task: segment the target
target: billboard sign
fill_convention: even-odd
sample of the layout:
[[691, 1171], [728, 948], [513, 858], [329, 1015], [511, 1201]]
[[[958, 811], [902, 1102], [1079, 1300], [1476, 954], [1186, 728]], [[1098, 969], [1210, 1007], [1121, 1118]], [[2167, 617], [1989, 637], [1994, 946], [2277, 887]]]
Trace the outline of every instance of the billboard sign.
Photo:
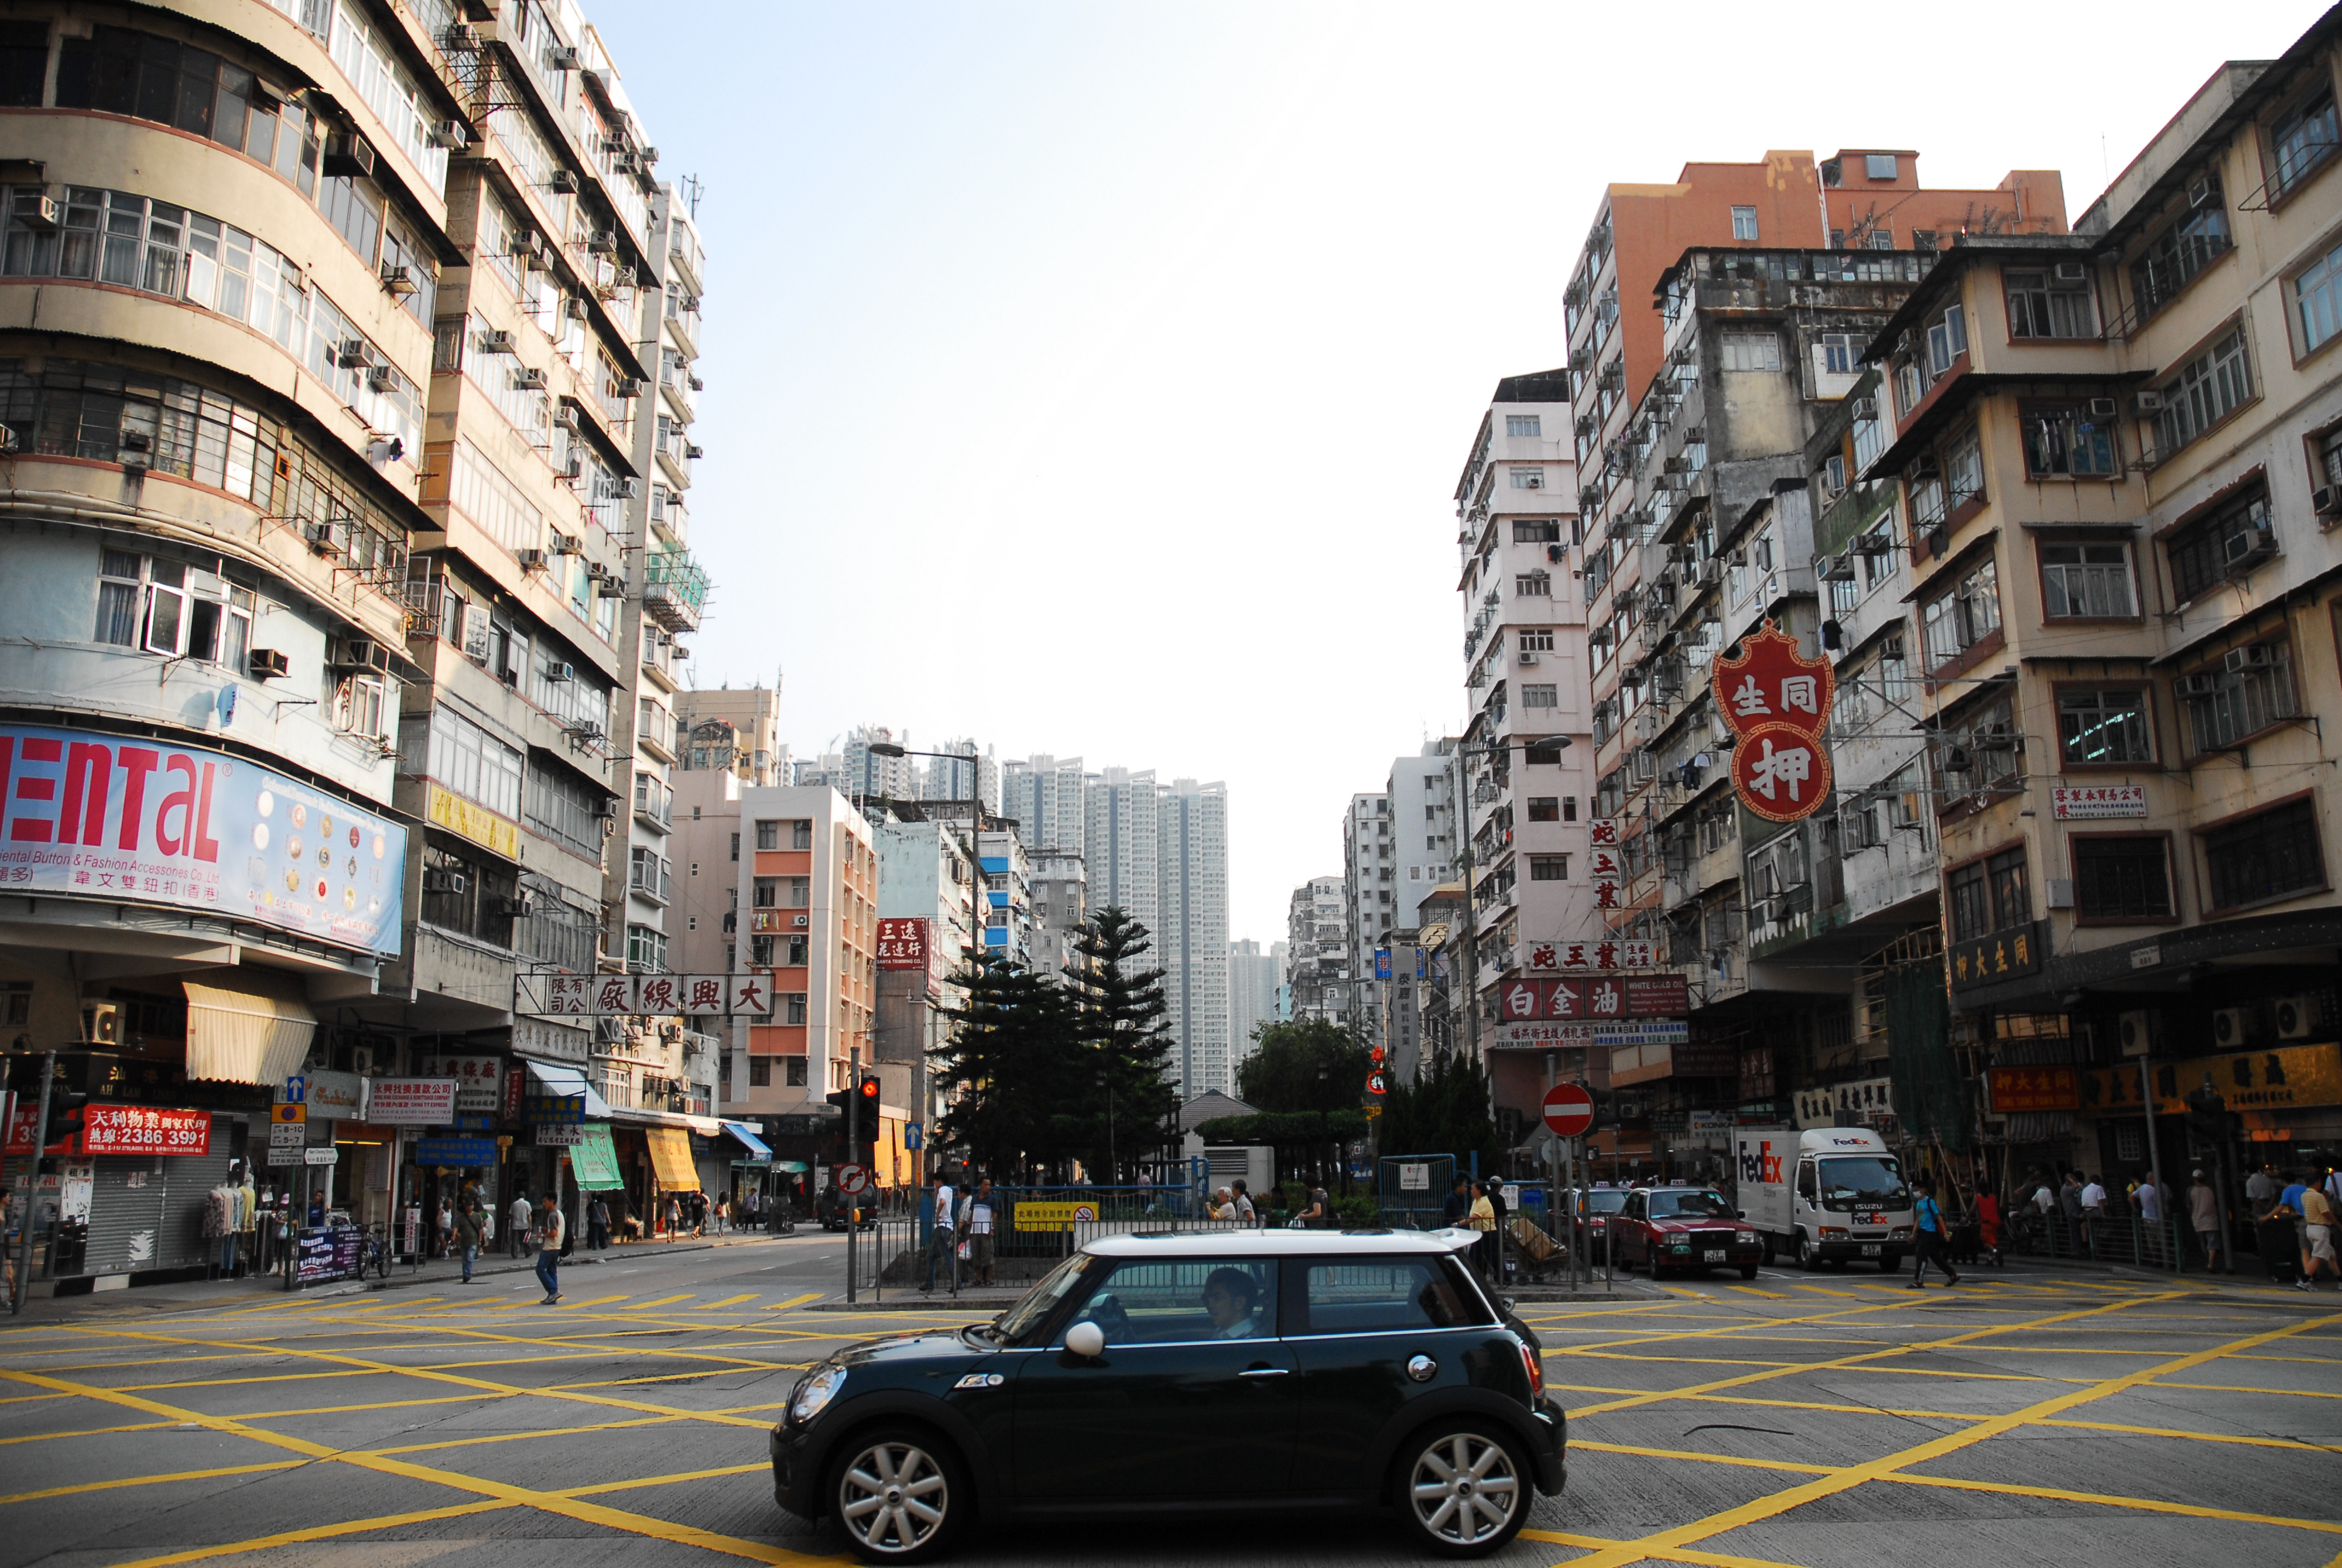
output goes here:
[[440, 1077], [378, 1078], [371, 1082], [366, 1120], [379, 1124], [435, 1126], [447, 1124], [455, 1115], [458, 1084], [455, 1079]]
[[245, 759], [211, 749], [91, 732], [0, 724], [0, 889], [154, 904], [200, 911], [387, 955], [399, 953], [406, 831], [388, 819]]
[[876, 937], [878, 966], [884, 972], [924, 972], [929, 968], [928, 945], [929, 921], [916, 917], [892, 917], [879, 919]]
[[514, 978], [514, 1012], [532, 1014], [578, 1017], [761, 1015], [772, 1010], [773, 991], [766, 974], [751, 973], [739, 974], [517, 974]]
[[83, 1111], [82, 1153], [88, 1154], [152, 1154], [204, 1156], [210, 1151], [211, 1115], [207, 1111], [158, 1108], [91, 1103]]
[[1792, 823], [1813, 814], [1828, 795], [1832, 780], [1830, 761], [1821, 738], [1834, 700], [1835, 673], [1827, 659], [1808, 658], [1799, 651], [1797, 639], [1784, 634], [1769, 618], [1757, 632], [1743, 639], [1739, 656], [1716, 660], [1712, 682], [1716, 707], [1737, 737], [1731, 762], [1731, 776], [1741, 804], [1756, 815], [1774, 823]]

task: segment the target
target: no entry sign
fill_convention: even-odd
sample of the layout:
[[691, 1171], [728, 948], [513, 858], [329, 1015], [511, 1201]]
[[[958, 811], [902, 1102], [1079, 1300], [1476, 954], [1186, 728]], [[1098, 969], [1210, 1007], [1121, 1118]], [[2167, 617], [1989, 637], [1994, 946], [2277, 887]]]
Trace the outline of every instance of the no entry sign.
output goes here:
[[1565, 1083], [1555, 1085], [1545, 1096], [1542, 1110], [1544, 1124], [1557, 1137], [1577, 1137], [1586, 1133], [1593, 1124], [1594, 1110], [1590, 1094], [1581, 1085]]

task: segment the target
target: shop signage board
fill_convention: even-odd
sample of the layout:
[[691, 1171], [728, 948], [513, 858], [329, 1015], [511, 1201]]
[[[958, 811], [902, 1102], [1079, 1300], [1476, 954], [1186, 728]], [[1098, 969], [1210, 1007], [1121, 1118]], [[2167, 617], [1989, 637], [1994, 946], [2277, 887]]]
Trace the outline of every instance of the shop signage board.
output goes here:
[[105, 1104], [93, 1102], [84, 1108], [81, 1152], [89, 1154], [154, 1154], [202, 1156], [209, 1154], [211, 1114], [206, 1111]]
[[[2150, 1075], [2156, 1110], [2159, 1114], [2181, 1115], [2187, 1108], [2183, 1096], [2200, 1089], [2207, 1074], [2229, 1112], [2280, 1112], [2307, 1107], [2342, 1105], [2342, 1044], [2327, 1044], [2225, 1054], [2151, 1065]], [[2142, 1106], [2139, 1064], [2135, 1062], [2115, 1068], [2083, 1070], [2079, 1077], [2082, 1111], [2137, 1113]]]
[[416, 1162], [424, 1167], [472, 1167], [493, 1168], [497, 1163], [498, 1145], [494, 1138], [442, 1136], [422, 1138], [417, 1144]]
[[504, 1058], [491, 1054], [439, 1055], [426, 1059], [423, 1071], [426, 1076], [451, 1079], [456, 1085], [453, 1107], [457, 1113], [493, 1114], [499, 1107], [503, 1082]]
[[1729, 770], [1740, 805], [1767, 821], [1784, 824], [1798, 821], [1818, 810], [1831, 791], [1832, 774], [1827, 751], [1821, 739], [1834, 698], [1835, 673], [1827, 658], [1810, 658], [1799, 652], [1798, 640], [1783, 633], [1769, 618], [1757, 632], [1742, 639], [1738, 656], [1716, 660], [1712, 682], [1716, 708], [1736, 736]]
[[0, 724], [0, 889], [194, 909], [391, 956], [400, 952], [405, 829], [248, 760], [217, 751], [81, 731]]
[[521, 858], [519, 824], [434, 784], [429, 787], [425, 812], [431, 822], [506, 859], [517, 862]]
[[571, 1148], [570, 1160], [573, 1177], [583, 1191], [606, 1191], [624, 1186], [609, 1127], [600, 1123], [583, 1126], [579, 1142]]
[[457, 1085], [455, 1080], [436, 1077], [378, 1078], [371, 1081], [366, 1120], [381, 1124], [435, 1126], [446, 1124], [455, 1113]]
[[313, 1114], [322, 1120], [359, 1120], [364, 1115], [366, 1080], [355, 1073], [335, 1071], [317, 1071], [305, 1075], [304, 1101]]
[[1616, 819], [1595, 819], [1588, 823], [1587, 875], [1591, 886], [1594, 908], [1599, 912], [1624, 908], [1626, 880], [1622, 860], [1620, 824]]
[[718, 1016], [744, 1014], [760, 1016], [772, 1011], [774, 994], [766, 976], [758, 974], [637, 974], [620, 975], [520, 974], [514, 975], [514, 1012], [557, 1017]]
[[1686, 1020], [1677, 1018], [1645, 1020], [1606, 1020], [1596, 1024], [1547, 1021], [1497, 1024], [1491, 1040], [1497, 1047], [1558, 1049], [1632, 1047], [1648, 1044], [1677, 1044], [1688, 1039]]
[[591, 1039], [590, 1033], [572, 1026], [524, 1017], [515, 1019], [510, 1044], [515, 1054], [550, 1062], [582, 1064], [588, 1061]]
[[295, 1239], [295, 1278], [300, 1284], [306, 1284], [355, 1275], [359, 1272], [362, 1233], [355, 1226], [344, 1225], [315, 1230], [303, 1230]]
[[2044, 923], [2037, 921], [1955, 944], [1947, 954], [1952, 990], [1972, 989], [2037, 974], [2047, 953], [2047, 933]]
[[[2080, 1088], [2077, 1068], [2068, 1065], [1993, 1067], [1987, 1073], [1988, 1104], [1994, 1115], [2025, 1113], [2073, 1111], [2080, 1109]], [[2136, 1068], [2128, 1070], [2135, 1081]]]
[[1504, 1022], [1687, 1016], [1687, 989], [1682, 975], [1590, 979], [1525, 980], [1508, 982], [1498, 987], [1498, 1015]]
[[2148, 814], [2145, 786], [2126, 784], [2080, 787], [2053, 786], [2050, 796], [2055, 820], [2095, 820], [2145, 817]]
[[577, 1147], [583, 1144], [585, 1128], [580, 1123], [563, 1125], [539, 1124], [534, 1130], [534, 1140], [536, 1145], [543, 1147]]
[[523, 1116], [525, 1121], [538, 1126], [580, 1125], [584, 1120], [585, 1099], [583, 1094], [566, 1094], [542, 1084], [532, 1084], [523, 1097]]
[[1560, 940], [1529, 944], [1524, 958], [1524, 967], [1535, 972], [1640, 970], [1654, 966], [1655, 944], [1646, 940], [1618, 940], [1604, 933], [1575, 940]]
[[883, 971], [923, 972], [929, 968], [929, 921], [917, 917], [894, 917], [879, 919], [876, 938], [878, 967]]

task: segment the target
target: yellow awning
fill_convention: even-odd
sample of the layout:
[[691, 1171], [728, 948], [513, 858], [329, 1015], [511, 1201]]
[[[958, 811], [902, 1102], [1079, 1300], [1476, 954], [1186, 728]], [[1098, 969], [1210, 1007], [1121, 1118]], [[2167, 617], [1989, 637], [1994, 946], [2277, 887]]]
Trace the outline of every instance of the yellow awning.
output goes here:
[[239, 974], [215, 975], [238, 982], [233, 986], [182, 981], [188, 1004], [185, 1068], [187, 1078], [275, 1086], [300, 1072], [318, 1023], [300, 997], [296, 982], [262, 979]]
[[687, 1133], [684, 1129], [668, 1127], [648, 1127], [644, 1132], [656, 1176], [662, 1189], [672, 1192], [700, 1191], [700, 1184], [690, 1154]]

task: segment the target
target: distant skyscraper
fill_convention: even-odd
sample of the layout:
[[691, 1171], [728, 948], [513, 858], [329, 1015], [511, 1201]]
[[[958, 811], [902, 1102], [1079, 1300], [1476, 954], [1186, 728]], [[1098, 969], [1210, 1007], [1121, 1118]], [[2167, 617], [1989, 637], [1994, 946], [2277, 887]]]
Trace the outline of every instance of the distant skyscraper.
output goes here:
[[956, 754], [952, 757], [929, 757], [921, 772], [920, 798], [930, 800], [968, 800], [973, 788], [981, 787], [983, 802], [988, 811], [999, 811], [1001, 803], [999, 765], [987, 752], [978, 761], [976, 742], [964, 739], [943, 742], [927, 749]]
[[827, 781], [851, 798], [918, 799], [913, 760], [906, 756], [884, 756], [869, 750], [873, 742], [907, 746], [907, 737], [899, 737], [886, 726], [858, 725], [846, 739], [844, 754], [846, 782]]
[[1156, 953], [1164, 968], [1167, 1024], [1177, 1044], [1175, 1053], [1183, 1100], [1211, 1091], [1230, 1093], [1234, 1085], [1230, 1044], [1229, 957], [1226, 885], [1226, 795], [1225, 784], [1180, 779], [1161, 791], [1156, 805], [1159, 846], [1156, 860]]
[[1278, 942], [1266, 953], [1255, 939], [1240, 939], [1231, 943], [1229, 968], [1231, 1075], [1252, 1051], [1256, 1027], [1276, 1021], [1283, 965], [1288, 944]]
[[1157, 899], [1157, 788], [1153, 772], [1110, 767], [1090, 777], [1086, 793], [1085, 858], [1088, 907], [1093, 913], [1117, 906], [1156, 934], [1158, 958], [1161, 952]]
[[1052, 850], [1078, 855], [1085, 852], [1086, 831], [1085, 803], [1087, 784], [1080, 757], [1061, 759], [1042, 754], [1022, 760], [1013, 760], [1003, 764], [1003, 814], [1018, 819], [1026, 839], [1036, 854]]

